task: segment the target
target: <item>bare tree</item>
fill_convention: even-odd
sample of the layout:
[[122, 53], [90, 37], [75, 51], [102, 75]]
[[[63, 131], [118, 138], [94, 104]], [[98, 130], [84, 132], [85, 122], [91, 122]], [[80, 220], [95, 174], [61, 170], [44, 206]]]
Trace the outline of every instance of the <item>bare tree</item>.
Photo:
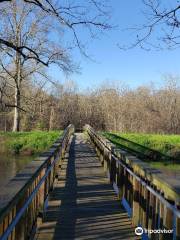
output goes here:
[[[63, 85], [58, 84], [50, 89], [48, 84], [44, 86], [44, 80], [40, 82], [26, 80], [22, 82], [21, 95], [21, 107], [27, 111], [21, 113], [21, 130], [39, 129], [44, 130], [63, 129], [71, 122], [78, 128], [83, 127], [87, 122], [98, 130], [126, 132], [136, 132], [170, 134], [180, 134], [180, 82], [178, 77], [168, 75], [161, 87], [156, 88], [155, 85], [141, 86], [136, 89], [122, 86], [119, 87], [110, 85], [102, 86], [96, 89], [80, 92], [76, 84], [72, 82], [67, 82]], [[12, 111], [4, 106], [6, 102], [11, 103], [14, 97], [14, 93], [12, 97], [12, 87], [5, 81], [0, 81], [0, 99], [2, 99], [0, 107], [0, 130], [10, 130], [12, 125], [11, 115]]]
[[[49, 33], [51, 26], [50, 20], [46, 14], [37, 15], [37, 11], [33, 6], [29, 5], [27, 7], [25, 3], [21, 4], [16, 0], [10, 4], [8, 10], [6, 7], [2, 8], [0, 13], [2, 25], [1, 35], [7, 37], [5, 38], [13, 42], [16, 47], [20, 48], [25, 45], [27, 46], [37, 53], [39, 57], [50, 64], [57, 64], [63, 71], [68, 72], [72, 70], [72, 65], [70, 60], [65, 50], [58, 43], [54, 41], [50, 41]], [[5, 78], [7, 82], [15, 92], [14, 95], [14, 104], [5, 104], [9, 107], [13, 107], [15, 109], [14, 114], [14, 118], [13, 131], [19, 131], [20, 127], [20, 111], [25, 111], [21, 106], [21, 93], [23, 86], [23, 82], [31, 79], [30, 77], [35, 73], [40, 75], [44, 77], [47, 77], [45, 73], [42, 70], [44, 65], [42, 61], [37, 65], [34, 60], [33, 56], [29, 55], [29, 58], [24, 58], [19, 51], [14, 52], [10, 47], [3, 46], [2, 49], [0, 61], [0, 65], [2, 70], [1, 76]]]
[[[51, 19], [52, 26], [54, 25], [59, 26], [65, 30], [70, 32], [73, 37], [73, 41], [75, 42], [75, 46], [78, 47], [83, 54], [86, 55], [84, 48], [84, 44], [82, 43], [78, 33], [79, 28], [83, 27], [83, 28], [87, 29], [91, 36], [93, 37], [97, 34], [97, 30], [105, 30], [110, 28], [109, 19], [109, 10], [105, 3], [107, 1], [101, 0], [77, 1], [73, 1], [69, 0], [62, 3], [62, 1], [48, 0], [24, 0], [24, 2], [28, 8], [28, 5], [35, 7], [38, 11], [38, 15], [43, 13]], [[18, 47], [12, 40], [6, 38], [5, 36], [1, 35], [0, 38], [0, 48], [4, 46], [8, 47], [17, 52], [25, 59], [33, 59], [47, 66], [49, 65], [49, 60], [45, 59], [34, 49], [30, 46], [25, 44]], [[7, 9], [13, 0], [0, 0], [1, 6], [5, 5]], [[22, 1], [18, 1], [21, 3]]]
[[130, 27], [129, 30], [135, 32], [136, 36], [136, 39], [134, 39], [133, 43], [127, 46], [121, 46], [121, 48], [126, 49], [133, 48], [138, 46], [144, 49], [149, 50], [153, 48], [160, 49], [169, 48], [167, 49], [172, 49], [176, 48], [180, 46], [180, 31], [179, 33], [180, 25], [180, 3], [178, 0], [170, 1], [172, 0], [167, 1], [155, 0], [142, 0], [144, 7], [143, 11], [146, 21], [140, 26]]

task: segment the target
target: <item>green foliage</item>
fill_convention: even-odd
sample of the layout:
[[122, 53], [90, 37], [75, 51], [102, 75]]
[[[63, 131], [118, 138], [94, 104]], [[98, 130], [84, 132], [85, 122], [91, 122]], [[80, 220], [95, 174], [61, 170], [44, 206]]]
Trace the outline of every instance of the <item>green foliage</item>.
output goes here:
[[10, 147], [13, 151], [15, 154], [19, 154], [19, 153], [23, 146], [23, 143], [21, 142], [12, 142], [10, 146]]
[[165, 163], [161, 162], [150, 162], [151, 167], [156, 168], [158, 168], [162, 170], [166, 170], [167, 172], [167, 170], [174, 171], [178, 171], [176, 172], [180, 171], [180, 164], [171, 164], [167, 163], [163, 162]]
[[48, 131], [50, 132], [42, 131], [32, 131], [30, 132], [6, 133], [1, 133], [0, 136], [0, 143], [4, 145], [3, 150], [4, 148], [6, 152], [13, 152], [17, 154], [19, 153], [26, 154], [30, 155], [39, 153], [44, 151], [48, 149], [51, 145], [62, 133], [62, 131]]
[[[136, 154], [138, 157], [142, 157], [143, 160], [150, 162], [155, 166], [168, 167], [171, 165], [173, 160], [179, 163], [180, 157], [180, 135], [169, 135], [149, 134], [127, 133], [122, 133], [122, 134], [114, 132], [104, 132], [103, 135], [107, 138], [113, 143], [119, 147]], [[176, 170], [176, 167], [171, 168]], [[177, 165], [178, 167], [178, 164], [174, 164], [174, 166]]]
[[46, 128], [45, 124], [46, 126], [45, 121], [44, 123], [42, 119], [41, 121], [36, 124], [36, 128], [37, 130], [41, 130], [42, 131], [46, 129]]
[[122, 139], [120, 138], [124, 138], [131, 141], [139, 144], [148, 148], [156, 150], [164, 154], [171, 155], [171, 151], [174, 149], [176, 149], [180, 148], [180, 135], [169, 135], [149, 134], [139, 134], [133, 133], [135, 134], [129, 133], [131, 134], [125, 133], [120, 134], [118, 133], [114, 133], [104, 132], [103, 135], [109, 139], [114, 141], [118, 144], [120, 144], [133, 147], [136, 150], [141, 149], [141, 146], [132, 146], [132, 144], [127, 142], [127, 143]]
[[165, 154], [171, 155], [171, 150], [177, 147], [178, 145], [180, 148], [180, 135], [168, 135], [150, 134], [122, 134], [118, 136], [121, 136], [128, 139], [129, 140], [136, 142], [139, 144], [140, 144], [149, 148], [151, 148]]

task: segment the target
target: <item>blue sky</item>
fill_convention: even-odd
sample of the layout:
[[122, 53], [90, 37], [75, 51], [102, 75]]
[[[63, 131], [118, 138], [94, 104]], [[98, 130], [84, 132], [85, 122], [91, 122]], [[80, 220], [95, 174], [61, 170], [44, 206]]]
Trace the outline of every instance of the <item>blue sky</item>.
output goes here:
[[[89, 40], [86, 34], [84, 34], [83, 30], [79, 31], [79, 36], [84, 42], [89, 41], [87, 49], [88, 54], [94, 59], [94, 61], [84, 58], [76, 49], [72, 54], [75, 60], [80, 63], [81, 69], [81, 74], [73, 74], [67, 78], [75, 81], [79, 85], [80, 89], [86, 89], [84, 88], [100, 85], [108, 80], [114, 82], [123, 82], [127, 84], [131, 87], [135, 87], [146, 84], [152, 81], [160, 84], [164, 75], [167, 74], [180, 75], [180, 49], [168, 51], [169, 50], [158, 51], [154, 50], [150, 51], [146, 51], [138, 48], [125, 51], [119, 49], [117, 44], [123, 45], [127, 42], [133, 42], [134, 39], [132, 35], [129, 31], [123, 31], [123, 29], [130, 27], [137, 23], [138, 24], [144, 22], [144, 17], [141, 12], [144, 8], [141, 0], [111, 0], [110, 3], [112, 7], [112, 23], [119, 26], [118, 27], [104, 34], [99, 36], [99, 39]], [[53, 78], [54, 78], [62, 82], [66, 80], [66, 79], [57, 68], [53, 68], [49, 71]]]

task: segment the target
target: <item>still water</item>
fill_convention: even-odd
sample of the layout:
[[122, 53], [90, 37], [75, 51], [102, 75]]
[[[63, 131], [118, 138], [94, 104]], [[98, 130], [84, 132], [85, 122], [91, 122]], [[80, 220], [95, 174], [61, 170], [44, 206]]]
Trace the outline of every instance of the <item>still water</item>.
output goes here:
[[13, 178], [16, 174], [18, 172], [24, 168], [25, 166], [26, 165], [36, 157], [32, 156], [24, 156], [14, 155], [0, 154], [0, 189], [8, 183], [11, 178]]

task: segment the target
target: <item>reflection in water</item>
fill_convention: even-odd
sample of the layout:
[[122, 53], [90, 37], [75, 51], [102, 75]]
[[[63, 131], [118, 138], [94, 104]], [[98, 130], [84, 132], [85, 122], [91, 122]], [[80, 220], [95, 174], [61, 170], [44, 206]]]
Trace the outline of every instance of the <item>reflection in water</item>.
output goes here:
[[0, 154], [0, 189], [8, 183], [11, 178], [15, 176], [17, 172], [18, 172], [24, 168], [26, 164], [33, 160], [36, 157], [34, 156], [28, 156], [10, 155]]

